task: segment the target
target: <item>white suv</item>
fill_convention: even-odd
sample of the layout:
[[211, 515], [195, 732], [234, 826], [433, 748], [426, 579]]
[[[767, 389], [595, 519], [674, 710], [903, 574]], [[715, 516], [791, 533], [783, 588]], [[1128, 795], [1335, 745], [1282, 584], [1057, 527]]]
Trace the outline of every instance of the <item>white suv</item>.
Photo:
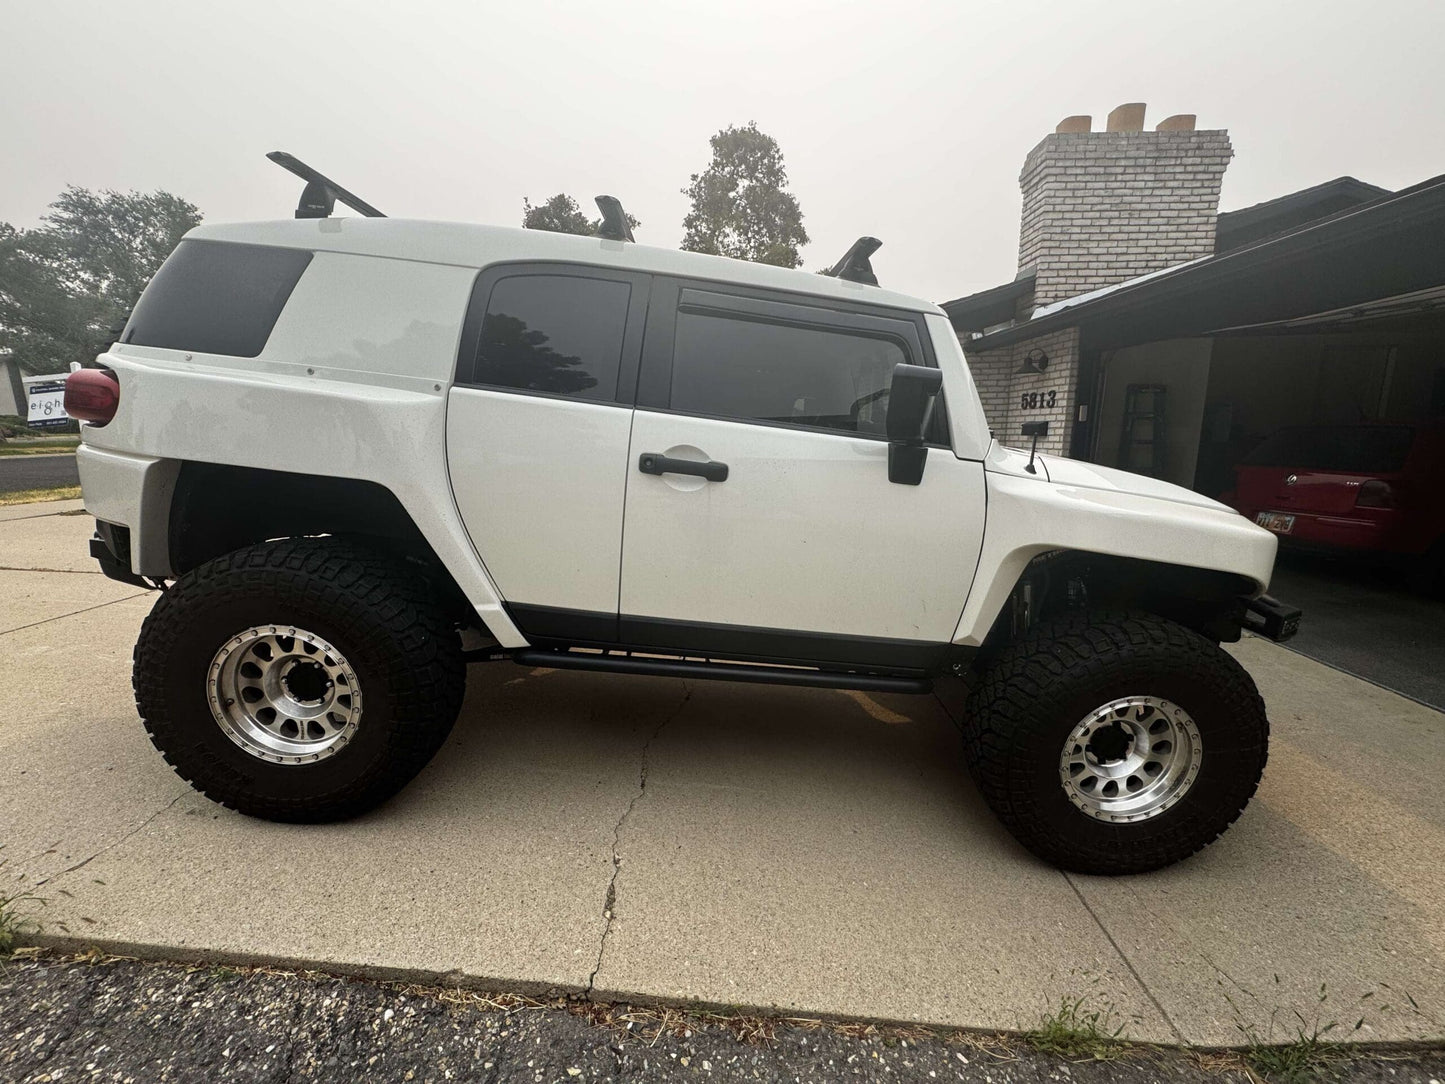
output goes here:
[[1219, 646], [1247, 624], [1283, 639], [1298, 617], [1265, 596], [1276, 540], [1226, 507], [1176, 486], [1078, 462], [1004, 449], [991, 436], [955, 333], [937, 306], [872, 286], [864, 244], [829, 277], [599, 238], [413, 220], [310, 218], [193, 229], [150, 284], [117, 344], [69, 380], [69, 408], [86, 421], [79, 457], [86, 507], [99, 521], [92, 551], [112, 577], [163, 588], [134, 652], [137, 703], [153, 742], [180, 774], [216, 801], [251, 815], [286, 821], [325, 821], [365, 811], [404, 787], [445, 741], [461, 703], [467, 661], [513, 659], [522, 665], [913, 693], [954, 675], [971, 685], [964, 741], [981, 790], [1000, 818], [1033, 852], [1065, 868], [1106, 874], [1154, 869], [1197, 851], [1238, 817], [1264, 770], [1268, 726], [1252, 680]]

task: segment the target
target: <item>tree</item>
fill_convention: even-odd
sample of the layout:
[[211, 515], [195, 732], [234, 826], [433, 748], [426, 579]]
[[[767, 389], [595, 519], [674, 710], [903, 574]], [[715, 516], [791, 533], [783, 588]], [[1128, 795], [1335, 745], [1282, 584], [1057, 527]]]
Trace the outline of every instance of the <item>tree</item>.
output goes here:
[[[576, 200], [564, 193], [558, 193], [539, 205], [534, 205], [524, 196], [523, 228], [588, 236], [597, 235], [601, 225], [601, 219], [590, 219], [582, 213]], [[634, 231], [640, 226], [640, 222], [630, 214], [626, 214], [627, 220]]]
[[72, 361], [89, 361], [114, 340], [112, 329], [123, 323], [147, 283], [187, 230], [202, 220], [198, 207], [166, 192], [141, 193], [97, 192], [71, 186], [52, 204], [40, 227], [25, 231], [0, 222], [0, 349], [12, 352], [26, 372], [64, 372]]
[[800, 266], [799, 246], [809, 243], [797, 198], [786, 190], [787, 176], [778, 142], [749, 122], [744, 128], [728, 127], [711, 137], [712, 161], [702, 173], [692, 175], [690, 185], [681, 191], [692, 200], [692, 209], [684, 220], [683, 250], [716, 254], [792, 268]]

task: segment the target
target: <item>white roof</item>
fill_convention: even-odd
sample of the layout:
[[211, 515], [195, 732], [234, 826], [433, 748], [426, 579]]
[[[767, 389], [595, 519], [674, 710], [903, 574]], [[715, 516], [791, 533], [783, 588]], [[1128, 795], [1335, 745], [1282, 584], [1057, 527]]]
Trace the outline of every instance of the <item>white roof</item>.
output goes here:
[[198, 226], [185, 235], [189, 238], [301, 248], [478, 268], [501, 262], [524, 260], [561, 260], [647, 273], [690, 277], [944, 315], [937, 305], [911, 296], [817, 274], [728, 258], [597, 238], [494, 226], [404, 219], [344, 218], [285, 220]]

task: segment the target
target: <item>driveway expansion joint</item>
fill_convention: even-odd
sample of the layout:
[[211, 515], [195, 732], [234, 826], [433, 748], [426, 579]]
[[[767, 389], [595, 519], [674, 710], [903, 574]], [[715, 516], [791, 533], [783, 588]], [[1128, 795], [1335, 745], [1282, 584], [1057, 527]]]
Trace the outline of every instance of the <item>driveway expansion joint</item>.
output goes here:
[[1132, 962], [1122, 950], [1111, 933], [1101, 920], [1079, 888], [1073, 876], [1066, 871], [1062, 875], [1073, 891], [1086, 911], [1096, 924], [1138, 985], [1175, 1037], [1176, 1042], [1183, 1046], [1189, 1045], [1182, 1032], [1144, 981]]
[[648, 755], [651, 746], [665, 728], [681, 713], [691, 696], [691, 688], [683, 681], [684, 694], [682, 700], [657, 726], [644, 743], [641, 752], [638, 790], [633, 796], [614, 827], [614, 836], [612, 846], [612, 870], [604, 901], [604, 925], [594, 966], [589, 976], [582, 997], [590, 998], [603, 962], [607, 940], [613, 925], [616, 913], [616, 887], [621, 865], [620, 841], [623, 829], [633, 810], [645, 793], [649, 768]]

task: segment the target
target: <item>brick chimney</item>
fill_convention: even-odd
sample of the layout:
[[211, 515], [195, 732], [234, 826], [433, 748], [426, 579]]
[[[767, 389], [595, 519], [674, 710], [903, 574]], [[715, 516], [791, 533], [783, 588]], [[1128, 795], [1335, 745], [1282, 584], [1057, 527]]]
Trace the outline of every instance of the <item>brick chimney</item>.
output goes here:
[[1144, 103], [1127, 103], [1110, 113], [1105, 131], [1093, 132], [1090, 116], [1069, 116], [1028, 154], [1019, 178], [1023, 197], [1018, 269], [1035, 271], [1034, 306], [1041, 306], [1213, 253], [1220, 185], [1233, 150], [1226, 130], [1195, 130], [1193, 115], [1170, 116], [1151, 131], [1144, 131]]

